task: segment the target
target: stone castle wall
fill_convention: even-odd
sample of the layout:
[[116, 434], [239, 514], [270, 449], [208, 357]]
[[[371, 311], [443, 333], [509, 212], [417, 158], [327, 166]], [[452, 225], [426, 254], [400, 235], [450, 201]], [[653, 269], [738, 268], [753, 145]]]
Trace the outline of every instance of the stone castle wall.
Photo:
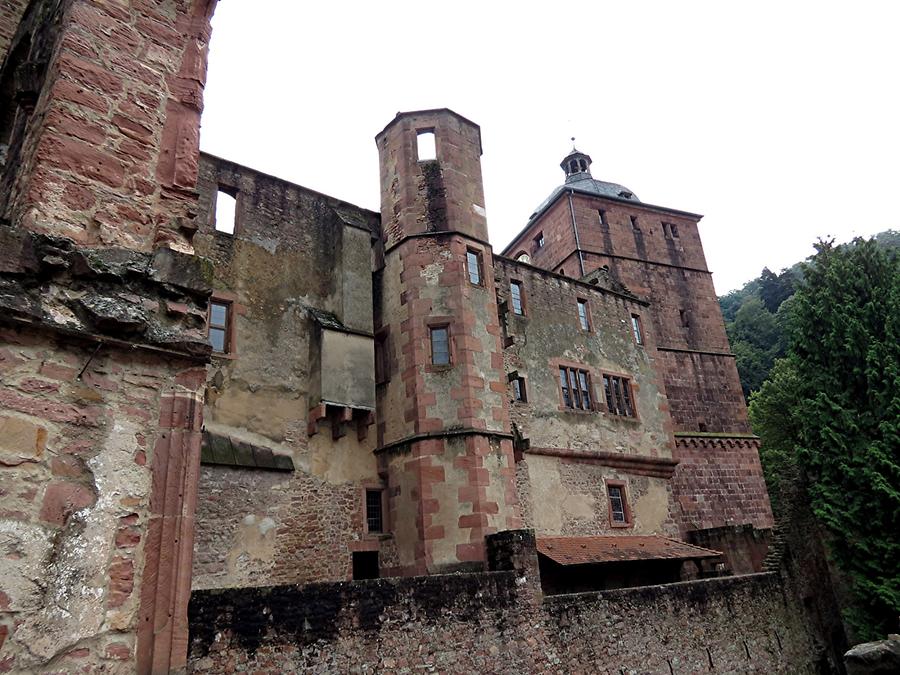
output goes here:
[[[522, 531], [502, 533], [487, 546], [506, 550], [493, 557], [494, 572], [290, 587], [194, 592], [191, 605], [190, 673], [236, 672], [279, 673], [287, 671], [354, 672], [370, 670], [505, 673], [548, 672], [584, 672], [618, 674], [622, 672], [682, 673], [716, 672], [814, 673], [818, 652], [804, 622], [804, 616], [785, 591], [779, 576], [772, 573], [600, 592], [540, 598], [532, 536]], [[513, 553], [514, 564], [504, 564], [503, 554]]]

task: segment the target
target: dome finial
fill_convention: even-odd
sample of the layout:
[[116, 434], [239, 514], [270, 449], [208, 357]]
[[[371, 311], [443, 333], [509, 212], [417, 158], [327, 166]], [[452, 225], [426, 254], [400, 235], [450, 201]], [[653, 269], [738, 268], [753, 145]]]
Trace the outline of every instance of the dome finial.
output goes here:
[[575, 142], [576, 138], [573, 136], [571, 137], [572, 145], [572, 152], [574, 152], [576, 151]]

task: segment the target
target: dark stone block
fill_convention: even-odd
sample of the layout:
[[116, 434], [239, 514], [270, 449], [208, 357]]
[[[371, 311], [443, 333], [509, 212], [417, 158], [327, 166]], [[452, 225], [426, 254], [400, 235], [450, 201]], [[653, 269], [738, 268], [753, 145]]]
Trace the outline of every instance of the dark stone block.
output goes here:
[[149, 271], [151, 278], [160, 283], [166, 284], [198, 295], [207, 296], [212, 293], [213, 273], [212, 263], [208, 259], [175, 251], [167, 248], [159, 248], [154, 252]]

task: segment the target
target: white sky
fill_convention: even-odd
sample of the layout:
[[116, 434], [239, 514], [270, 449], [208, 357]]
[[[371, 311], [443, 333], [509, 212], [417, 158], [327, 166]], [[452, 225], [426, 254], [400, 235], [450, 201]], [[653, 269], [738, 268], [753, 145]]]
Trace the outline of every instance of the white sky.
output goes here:
[[592, 176], [629, 186], [644, 202], [705, 214], [700, 226], [707, 258], [719, 294], [740, 286], [767, 266], [776, 271], [810, 255], [816, 237], [831, 235], [842, 241], [900, 227], [895, 203], [900, 185], [900, 2], [597, 2], [561, 3], [494, 0], [323, 2], [312, 3], [283, 0], [221, 0], [215, 16], [201, 142], [203, 150], [365, 207], [379, 210], [379, 176], [374, 136], [400, 111], [448, 106], [481, 125], [484, 153], [482, 158], [490, 237], [497, 252], [520, 230], [533, 210], [565, 177], [557, 164], [571, 147], [570, 138], [593, 158]]

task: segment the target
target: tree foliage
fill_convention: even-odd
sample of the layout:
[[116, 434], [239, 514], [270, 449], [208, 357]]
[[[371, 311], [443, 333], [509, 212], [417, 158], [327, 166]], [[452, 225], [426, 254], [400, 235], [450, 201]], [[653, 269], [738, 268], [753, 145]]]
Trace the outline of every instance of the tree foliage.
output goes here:
[[[757, 391], [765, 380], [774, 364], [776, 359], [784, 355], [787, 343], [786, 318], [796, 287], [803, 279], [803, 265], [799, 263], [776, 274], [766, 267], [758, 278], [751, 280], [742, 288], [720, 297], [719, 301], [731, 347], [735, 355], [743, 392], [748, 401], [752, 392]], [[883, 249], [894, 250], [900, 248], [900, 232], [888, 230], [875, 235], [874, 239]], [[846, 246], [852, 249], [856, 244], [852, 242]]]
[[763, 438], [763, 464], [777, 495], [779, 478], [798, 466], [808, 486], [812, 509], [830, 534], [830, 548], [836, 563], [847, 574], [858, 602], [856, 613], [846, 618], [862, 638], [881, 637], [892, 626], [900, 609], [900, 390], [900, 258], [873, 240], [856, 240], [850, 245], [839, 247], [821, 241], [811, 262], [803, 267], [798, 290], [790, 302], [789, 320], [783, 322], [789, 331], [788, 357], [778, 361], [771, 375], [751, 401], [751, 417], [756, 432]]

